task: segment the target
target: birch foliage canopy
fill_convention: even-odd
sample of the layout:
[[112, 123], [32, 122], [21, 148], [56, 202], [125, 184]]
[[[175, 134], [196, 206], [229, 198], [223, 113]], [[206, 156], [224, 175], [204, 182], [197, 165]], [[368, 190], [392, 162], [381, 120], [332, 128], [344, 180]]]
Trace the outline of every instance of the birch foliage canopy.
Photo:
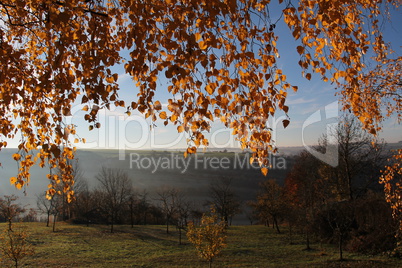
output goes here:
[[[63, 117], [69, 116], [73, 103], [85, 104], [85, 118], [91, 128], [99, 128], [98, 115], [100, 109], [108, 109], [113, 105], [124, 107], [129, 115], [135, 109], [154, 120], [161, 119], [166, 124], [175, 124], [178, 132], [188, 131], [190, 138], [186, 154], [195, 153], [198, 147], [209, 145], [204, 133], [209, 130], [214, 118], [220, 118], [239, 140], [243, 148], [249, 148], [255, 153], [252, 160], [258, 160], [265, 175], [268, 167], [268, 152], [275, 150], [267, 120], [280, 111], [287, 113], [286, 97], [289, 90], [297, 91], [297, 86], [289, 83], [285, 72], [277, 64], [281, 51], [276, 42], [282, 33], [275, 30], [280, 19], [285, 22], [298, 45], [294, 47], [300, 56], [294, 63], [309, 81], [315, 72], [324, 80], [335, 83], [344, 102], [344, 108], [354, 112], [372, 133], [378, 131], [384, 116], [395, 114], [401, 119], [401, 101], [399, 79], [401, 58], [394, 57], [388, 44], [383, 40], [381, 26], [391, 9], [398, 6], [398, 0], [295, 0], [291, 1], [247, 0], [73, 0], [69, 1], [41, 0], [0, 0], [0, 101], [1, 147], [8, 146], [3, 138], [20, 138], [19, 152], [12, 157], [19, 163], [18, 176], [11, 178], [11, 183], [20, 188], [29, 182], [31, 166], [37, 162], [41, 165], [58, 166], [64, 171], [63, 176], [49, 175], [51, 182], [48, 194], [55, 194], [54, 182], [65, 181], [65, 191], [69, 193], [72, 180], [71, 168], [66, 159], [73, 157], [74, 150], [67, 137], [76, 133], [75, 126], [63, 124]], [[139, 92], [128, 102], [119, 98], [118, 74], [112, 72], [112, 67], [123, 63], [126, 72], [135, 81]], [[168, 111], [162, 111], [162, 105], [154, 96], [158, 90], [167, 90], [172, 96], [168, 101]], [[164, 89], [156, 85], [161, 76], [169, 82]], [[122, 58], [122, 51], [128, 51], [129, 57]], [[273, 15], [273, 5], [281, 7]], [[290, 123], [288, 119], [283, 121], [284, 128]], [[389, 114], [381, 113], [384, 106]]]

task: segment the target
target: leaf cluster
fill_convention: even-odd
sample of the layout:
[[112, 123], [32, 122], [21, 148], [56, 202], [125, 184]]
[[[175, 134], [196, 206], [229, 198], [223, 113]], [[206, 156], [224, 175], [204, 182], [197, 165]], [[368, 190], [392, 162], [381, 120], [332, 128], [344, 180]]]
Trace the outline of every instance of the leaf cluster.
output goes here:
[[210, 215], [204, 214], [201, 219], [201, 224], [197, 228], [193, 223], [189, 223], [188, 227], [187, 236], [189, 240], [195, 247], [198, 253], [201, 258], [206, 260], [211, 263], [216, 256], [218, 256], [221, 251], [226, 245], [226, 224], [224, 220], [220, 220], [213, 207]]
[[[377, 1], [355, 0], [332, 1], [322, 0], [300, 0], [296, 3], [279, 1], [279, 12], [272, 17], [270, 11], [276, 10], [271, 1], [263, 0], [207, 0], [131, 1], [119, 0], [28, 1], [8, 0], [0, 2], [0, 119], [2, 138], [20, 138], [19, 151], [14, 157], [19, 167], [17, 176], [10, 179], [12, 184], [20, 189], [30, 181], [30, 168], [37, 162], [43, 167], [46, 163], [51, 168], [58, 166], [65, 171], [62, 177], [49, 174], [49, 195], [55, 194], [54, 184], [63, 181], [67, 192], [71, 191], [71, 166], [65, 160], [73, 158], [73, 142], [68, 138], [75, 135], [75, 141], [86, 141], [76, 136], [76, 126], [65, 123], [63, 119], [71, 115], [72, 105], [81, 103], [90, 129], [99, 128], [98, 115], [100, 110], [109, 108], [113, 105], [127, 109], [127, 114], [136, 109], [154, 121], [161, 119], [166, 124], [175, 124], [178, 132], [189, 132], [188, 148], [184, 155], [195, 153], [199, 147], [208, 146], [209, 142], [204, 133], [210, 130], [212, 122], [218, 119], [231, 129], [243, 148], [249, 148], [253, 153], [253, 159], [261, 165], [263, 174], [267, 173], [269, 151], [276, 151], [268, 119], [280, 111], [287, 115], [289, 108], [286, 104], [287, 91], [298, 89], [289, 83], [285, 72], [278, 65], [279, 54], [277, 24], [283, 17], [298, 45], [295, 49], [300, 55], [299, 65], [305, 78], [310, 80], [314, 71], [325, 81], [331, 81], [339, 87], [345, 109], [351, 109], [374, 135], [383, 117], [381, 107], [386, 106], [388, 115], [395, 113], [400, 114], [400, 81], [397, 81], [401, 58], [393, 58], [390, 46], [383, 40], [381, 30], [381, 16], [389, 13], [388, 7], [400, 5], [396, 0]], [[119, 97], [118, 74], [111, 69], [118, 64], [124, 64], [125, 71], [134, 81], [138, 89], [137, 97], [127, 103]], [[170, 95], [166, 111], [162, 111], [162, 105], [155, 97], [156, 93], [166, 89]], [[377, 65], [375, 71], [370, 72], [367, 57], [368, 53]], [[168, 86], [158, 86], [158, 80], [165, 78]], [[0, 148], [7, 146], [7, 142], [1, 139]], [[287, 117], [283, 122], [285, 128], [290, 122]]]

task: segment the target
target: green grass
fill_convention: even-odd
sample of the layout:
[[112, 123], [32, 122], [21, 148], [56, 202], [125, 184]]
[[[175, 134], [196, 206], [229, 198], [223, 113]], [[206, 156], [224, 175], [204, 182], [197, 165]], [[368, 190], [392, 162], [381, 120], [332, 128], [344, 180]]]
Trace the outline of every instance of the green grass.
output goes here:
[[[164, 226], [136, 226], [132, 228], [126, 225], [122, 226], [116, 226], [116, 233], [110, 234], [108, 226], [96, 225], [88, 227], [80, 225], [72, 225], [64, 223], [57, 223], [57, 231], [53, 233], [51, 227], [45, 227], [43, 223], [27, 223], [28, 229], [31, 234], [29, 240], [34, 246], [36, 254], [24, 259], [24, 267], [209, 267], [206, 262], [198, 258], [195, 250], [184, 236], [184, 245], [178, 245], [178, 232], [172, 228], [171, 234], [166, 234]], [[214, 262], [214, 267], [402, 267], [402, 261], [384, 256], [368, 256], [344, 252], [344, 257], [348, 260], [339, 262], [336, 247], [326, 244], [322, 250], [319, 244], [312, 244], [313, 250], [306, 251], [301, 237], [296, 237], [294, 246], [289, 244], [287, 234], [276, 234], [272, 228], [261, 226], [231, 226], [228, 231], [228, 246]], [[1, 229], [5, 228], [5, 224], [0, 224]], [[5, 263], [0, 263], [0, 267], [5, 267]]]

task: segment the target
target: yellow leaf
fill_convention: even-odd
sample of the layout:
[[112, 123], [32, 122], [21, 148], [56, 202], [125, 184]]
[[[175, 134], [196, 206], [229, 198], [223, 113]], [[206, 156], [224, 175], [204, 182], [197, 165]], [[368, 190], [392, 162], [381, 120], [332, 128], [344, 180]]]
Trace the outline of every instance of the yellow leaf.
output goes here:
[[208, 46], [205, 41], [201, 41], [197, 44], [199, 44], [200, 49], [204, 50], [208, 48]]
[[261, 168], [261, 171], [264, 176], [266, 176], [268, 172], [268, 169], [266, 167], [262, 167], [264, 168]]
[[162, 106], [160, 102], [159, 101], [155, 101], [154, 104], [154, 109], [157, 110], [161, 110], [162, 108]]
[[183, 125], [181, 125], [177, 127], [178, 134], [179, 133], [180, 133], [184, 131], [184, 129]]
[[106, 82], [109, 83], [113, 83], [114, 81], [114, 80], [113, 76], [110, 76], [106, 77]]
[[10, 183], [11, 185], [15, 185], [17, 181], [17, 178], [15, 177], [11, 177], [10, 179]]
[[209, 94], [213, 94], [214, 92], [214, 88], [209, 84], [205, 86], [207, 87], [205, 88], [206, 90]]
[[162, 111], [159, 115], [160, 118], [162, 119], [166, 119], [167, 117], [167, 115], [165, 111]]

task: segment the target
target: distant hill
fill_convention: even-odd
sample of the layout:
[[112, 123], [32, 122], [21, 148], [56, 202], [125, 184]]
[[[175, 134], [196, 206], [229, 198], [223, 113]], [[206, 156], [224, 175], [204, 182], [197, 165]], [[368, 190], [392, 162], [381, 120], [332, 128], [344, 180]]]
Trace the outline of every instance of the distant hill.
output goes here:
[[[271, 159], [272, 166], [267, 177], [263, 176], [257, 164], [250, 164], [249, 158], [252, 154], [226, 151], [219, 152], [213, 151], [201, 153], [184, 158], [182, 151], [152, 151], [148, 150], [136, 151], [127, 151], [121, 156], [118, 150], [94, 149], [92, 150], [77, 150], [76, 157], [79, 161], [84, 177], [92, 187], [96, 186], [96, 175], [100, 170], [102, 166], [117, 168], [123, 170], [131, 177], [134, 187], [141, 191], [145, 188], [152, 196], [159, 187], [168, 186], [177, 188], [184, 192], [189, 198], [202, 203], [207, 199], [210, 184], [221, 177], [231, 177], [233, 181], [233, 189], [242, 201], [254, 199], [260, 182], [269, 178], [277, 179], [281, 184], [293, 164], [293, 157], [277, 156]], [[12, 155], [17, 149], [7, 148], [0, 151], [0, 161], [3, 165], [0, 169], [0, 174], [3, 180], [0, 185], [0, 195], [11, 194], [18, 194], [22, 203], [36, 208], [36, 195], [47, 189], [48, 182], [45, 175], [50, 171], [46, 168], [41, 168], [34, 166], [31, 173], [31, 181], [25, 192], [15, 190], [15, 187], [10, 185], [8, 179], [17, 174], [17, 163], [12, 159]]]
[[[233, 181], [233, 189], [243, 202], [254, 199], [261, 181], [272, 178], [283, 184], [285, 178], [294, 163], [294, 156], [301, 151], [304, 147], [281, 147], [279, 155], [271, 159], [272, 166], [266, 178], [262, 175], [258, 166], [249, 162], [250, 153], [234, 149], [209, 150], [204, 153], [198, 153], [187, 158], [183, 158], [183, 150], [162, 151], [144, 150], [138, 151], [126, 151], [120, 156], [118, 150], [112, 149], [77, 150], [76, 157], [79, 161], [84, 177], [92, 187], [96, 186], [96, 175], [103, 166], [122, 169], [131, 177], [134, 187], [140, 191], [146, 189], [152, 196], [161, 186], [170, 186], [180, 189], [194, 200], [202, 202], [207, 198], [210, 184], [221, 177], [231, 177]], [[15, 194], [21, 196], [20, 202], [36, 209], [36, 195], [46, 190], [48, 182], [46, 175], [50, 170], [36, 166], [32, 168], [30, 185], [23, 191], [19, 191], [9, 184], [9, 178], [17, 174], [17, 165], [11, 155], [17, 151], [13, 147], [0, 150], [0, 173], [2, 180], [0, 184], [0, 196], [8, 194]], [[388, 150], [402, 148], [402, 143], [392, 143], [387, 145]]]

